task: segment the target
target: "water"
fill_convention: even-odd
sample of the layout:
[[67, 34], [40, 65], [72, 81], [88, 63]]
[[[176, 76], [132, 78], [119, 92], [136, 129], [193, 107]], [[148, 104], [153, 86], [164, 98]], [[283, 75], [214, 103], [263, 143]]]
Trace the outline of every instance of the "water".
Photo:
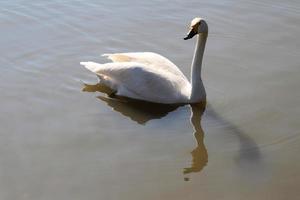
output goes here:
[[[0, 25], [1, 29], [0, 88], [1, 97], [0, 114], [0, 163], [0, 199], [20, 199], [24, 200], [43, 199], [101, 199], [106, 200], [173, 199], [294, 199], [299, 196], [300, 170], [299, 154], [300, 146], [300, 117], [299, 99], [300, 71], [299, 67], [300, 3], [294, 0], [278, 1], [219, 0], [215, 1], [167, 1], [163, 0], [149, 1], [107, 1], [85, 0], [42, 1], [2, 0], [0, 4]], [[182, 40], [187, 30], [187, 25], [194, 16], [204, 17], [209, 25], [209, 34], [204, 59], [203, 78], [209, 100], [203, 113], [204, 105], [158, 108], [151, 105], [142, 105], [110, 100], [97, 90], [96, 77], [80, 66], [78, 62], [89, 60], [105, 62], [99, 55], [103, 53], [135, 51], [154, 51], [167, 57], [179, 66], [184, 73], [189, 76], [194, 43], [194, 39], [187, 41]]]

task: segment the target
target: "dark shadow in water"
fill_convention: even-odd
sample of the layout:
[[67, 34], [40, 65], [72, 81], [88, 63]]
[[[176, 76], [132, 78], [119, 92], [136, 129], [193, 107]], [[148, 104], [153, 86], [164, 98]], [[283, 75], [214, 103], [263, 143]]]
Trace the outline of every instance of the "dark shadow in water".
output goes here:
[[[98, 98], [103, 101], [114, 110], [136, 122], [143, 125], [152, 119], [160, 119], [184, 104], [171, 105], [152, 103], [125, 98], [112, 96], [113, 92], [107, 87], [101, 84], [89, 85], [85, 83], [82, 91], [91, 92], [99, 91], [108, 95], [108, 97], [99, 96]], [[259, 164], [261, 156], [258, 146], [252, 138], [242, 132], [241, 130], [231, 123], [217, 114], [212, 107], [208, 105], [204, 115], [219, 123], [224, 131], [224, 132], [232, 134], [238, 138], [240, 145], [239, 153], [236, 159], [237, 164], [244, 169]], [[204, 132], [201, 126], [201, 119], [207, 103], [191, 104], [191, 116], [190, 120], [194, 130], [194, 136], [198, 146], [192, 150], [192, 162], [190, 167], [184, 168], [183, 174], [187, 174], [201, 171], [208, 162], [208, 154], [204, 142]], [[187, 181], [190, 179], [186, 178], [184, 179]]]
[[255, 166], [256, 168], [260, 166], [261, 160], [261, 154], [258, 146], [254, 140], [248, 135], [246, 134], [236, 126], [222, 117], [209, 105], [207, 107], [206, 114], [214, 120], [218, 122], [220, 126], [227, 134], [229, 133], [233, 135], [238, 138], [239, 142], [239, 149], [237, 157], [235, 159], [236, 163], [243, 169], [247, 169], [251, 168]]

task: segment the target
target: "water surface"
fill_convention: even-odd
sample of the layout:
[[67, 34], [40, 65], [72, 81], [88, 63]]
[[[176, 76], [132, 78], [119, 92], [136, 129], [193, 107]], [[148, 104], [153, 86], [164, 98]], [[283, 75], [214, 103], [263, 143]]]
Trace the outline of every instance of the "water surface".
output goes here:
[[[0, 199], [62, 199], [101, 199], [106, 200], [175, 199], [295, 199], [299, 196], [300, 172], [299, 152], [300, 148], [300, 114], [299, 99], [300, 70], [299, 66], [300, 4], [297, 0], [277, 1], [220, 0], [212, 1], [173, 1], [157, 0], [153, 1], [117, 0], [106, 1], [86, 0], [41, 1], [3, 0], [0, 4], [0, 26], [1, 30], [0, 87], [1, 96], [0, 113], [0, 177]], [[204, 17], [209, 25], [209, 34], [203, 64], [203, 78], [208, 97], [204, 113], [204, 105], [171, 107], [158, 107], [113, 100], [98, 91], [97, 78], [79, 65], [80, 61], [92, 60], [99, 62], [107, 62], [99, 56], [104, 53], [135, 51], [153, 51], [169, 57], [188, 77], [195, 40], [182, 40], [191, 19], [196, 16]]]

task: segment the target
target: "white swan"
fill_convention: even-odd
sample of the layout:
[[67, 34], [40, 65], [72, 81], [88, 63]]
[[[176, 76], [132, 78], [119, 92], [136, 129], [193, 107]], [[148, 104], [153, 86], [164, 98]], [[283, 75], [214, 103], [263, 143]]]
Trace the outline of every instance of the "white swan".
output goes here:
[[102, 64], [91, 62], [80, 62], [80, 64], [85, 66], [88, 69], [98, 75], [100, 82], [115, 91], [115, 95], [141, 100], [158, 103], [168, 104], [187, 103], [195, 103], [205, 100], [206, 96], [205, 90], [201, 78], [201, 70], [203, 54], [208, 33], [208, 27], [206, 22], [201, 18], [196, 17], [191, 22], [190, 29], [187, 35], [184, 39], [187, 40], [197, 35], [197, 42], [191, 68], [191, 84], [188, 80], [175, 64], [166, 58], [158, 54], [149, 52], [128, 53], [102, 54], [114, 62]]

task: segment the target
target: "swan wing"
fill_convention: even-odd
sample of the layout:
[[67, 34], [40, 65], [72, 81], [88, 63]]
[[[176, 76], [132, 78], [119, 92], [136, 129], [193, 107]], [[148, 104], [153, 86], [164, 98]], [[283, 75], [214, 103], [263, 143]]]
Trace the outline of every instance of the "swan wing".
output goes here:
[[180, 103], [187, 102], [189, 98], [190, 85], [188, 81], [183, 78], [177, 76], [171, 72], [167, 72], [161, 69], [154, 68], [151, 66], [144, 63], [132, 62], [117, 62], [101, 64], [93, 62], [81, 62], [80, 64], [85, 66], [86, 68], [95, 73], [99, 76], [101, 82], [116, 91], [116, 95], [142, 100], [160, 103]]
[[142, 63], [148, 65], [150, 65], [159, 70], [162, 71], [168, 72], [187, 80], [188, 81], [184, 74], [181, 71], [175, 64], [168, 59], [163, 56], [156, 53], [150, 52], [132, 52], [128, 53], [121, 53], [105, 54], [101, 55], [106, 57], [114, 62], [133, 62]]

